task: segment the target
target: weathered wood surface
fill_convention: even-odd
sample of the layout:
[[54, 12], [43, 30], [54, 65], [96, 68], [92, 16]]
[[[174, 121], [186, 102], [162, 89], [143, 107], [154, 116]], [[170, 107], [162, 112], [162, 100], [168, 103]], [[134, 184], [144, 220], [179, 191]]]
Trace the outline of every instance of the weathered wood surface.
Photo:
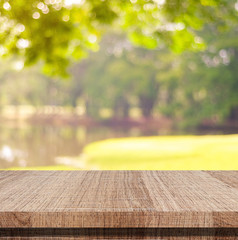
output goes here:
[[238, 171], [217, 171], [213, 172], [205, 171], [70, 171], [23, 171], [19, 172], [11, 171], [0, 171], [0, 239], [83, 239], [87, 240], [98, 239], [152, 239], [183, 240], [187, 239], [198, 240], [238, 240]]
[[238, 228], [238, 171], [220, 171], [216, 172], [202, 171], [0, 171], [0, 228], [7, 228]]

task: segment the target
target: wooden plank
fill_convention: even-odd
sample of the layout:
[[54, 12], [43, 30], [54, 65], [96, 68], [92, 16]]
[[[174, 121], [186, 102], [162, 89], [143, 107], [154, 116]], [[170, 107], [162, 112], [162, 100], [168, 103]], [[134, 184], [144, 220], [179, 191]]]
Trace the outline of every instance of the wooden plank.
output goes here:
[[208, 228], [212, 229], [219, 228], [238, 228], [238, 193], [237, 182], [238, 172], [221, 171], [214, 173], [203, 171], [0, 171], [0, 228], [7, 228], [184, 228]]
[[208, 173], [215, 178], [217, 178], [219, 180], [232, 187], [238, 189], [238, 176], [237, 171], [207, 171], [207, 173]]

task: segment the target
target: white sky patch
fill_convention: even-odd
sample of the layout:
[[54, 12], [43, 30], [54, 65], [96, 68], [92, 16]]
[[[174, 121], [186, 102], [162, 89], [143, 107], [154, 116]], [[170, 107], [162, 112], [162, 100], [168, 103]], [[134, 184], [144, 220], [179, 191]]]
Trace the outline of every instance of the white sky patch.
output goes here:
[[194, 40], [195, 40], [195, 43], [202, 44], [203, 42], [202, 38], [198, 37], [197, 35]]
[[155, 8], [155, 4], [149, 3], [145, 4], [144, 4], [143, 8], [145, 11], [149, 11], [154, 9]]
[[18, 45], [16, 46], [20, 49], [24, 49], [28, 47], [29, 47], [30, 42], [29, 41], [29, 40], [21, 38], [21, 39], [18, 40], [16, 45]]
[[34, 19], [39, 19], [40, 17], [40, 13], [38, 12], [34, 12], [32, 16]]
[[24, 31], [25, 30], [25, 26], [22, 24], [17, 24], [16, 27], [18, 32], [20, 32], [20, 33]]
[[7, 52], [6, 48], [0, 45], [0, 56], [2, 56], [7, 53]]
[[184, 29], [185, 27], [184, 23], [177, 23], [175, 27], [176, 30], [180, 31]]
[[6, 1], [3, 5], [3, 8], [8, 11], [11, 10], [11, 5], [7, 2]]
[[182, 23], [166, 23], [158, 27], [159, 30], [170, 31], [180, 31], [184, 29], [185, 27], [186, 26]]
[[42, 10], [44, 8], [45, 4], [43, 2], [40, 2], [37, 4], [37, 8]]
[[49, 13], [49, 9], [47, 5], [44, 5], [43, 10], [42, 8], [42, 12], [45, 14], [48, 14]]
[[69, 21], [70, 18], [69, 15], [64, 15], [62, 18], [62, 20], [66, 22]]
[[92, 34], [90, 35], [89, 35], [88, 39], [90, 43], [95, 43], [97, 40], [97, 36]]
[[153, 1], [159, 5], [163, 5], [165, 2], [165, 0], [155, 0]]
[[24, 62], [22, 61], [17, 61], [13, 63], [13, 68], [17, 71], [18, 71], [22, 70], [24, 66]]
[[238, 11], [238, 1], [237, 3], [236, 1], [235, 6], [236, 11]]
[[157, 11], [153, 12], [152, 13], [153, 18], [158, 19], [162, 18], [161, 17], [161, 14]]
[[228, 56], [227, 51], [223, 49], [219, 51], [219, 53], [220, 57], [225, 58]]
[[66, 6], [70, 6], [75, 4], [79, 5], [84, 3], [84, 0], [64, 0], [64, 5]]

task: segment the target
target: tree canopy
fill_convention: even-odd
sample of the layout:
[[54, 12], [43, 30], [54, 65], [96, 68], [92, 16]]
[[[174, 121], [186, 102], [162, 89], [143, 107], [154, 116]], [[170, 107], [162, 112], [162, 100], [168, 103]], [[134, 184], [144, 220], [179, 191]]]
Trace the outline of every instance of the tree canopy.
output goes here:
[[0, 107], [6, 105], [21, 105], [30, 104], [39, 109], [44, 105], [72, 107], [84, 109], [86, 115], [95, 119], [112, 117], [125, 119], [133, 115], [134, 110], [137, 110], [137, 116], [148, 118], [160, 115], [166, 116], [184, 127], [197, 126], [208, 120], [217, 124], [227, 120], [238, 121], [238, 83], [237, 79], [238, 51], [237, 27], [235, 24], [227, 33], [219, 33], [213, 29], [212, 25], [207, 25], [201, 33], [208, 45], [206, 50], [199, 52], [185, 52], [179, 55], [170, 51], [164, 46], [152, 51], [144, 48], [134, 46], [122, 35], [112, 32], [104, 36], [101, 42], [99, 51], [90, 53], [87, 58], [73, 65], [70, 71], [72, 75], [72, 81], [55, 81], [39, 73], [39, 63], [33, 67], [24, 69], [19, 72], [19, 62], [14, 58], [1, 62], [0, 75]]
[[124, 32], [133, 43], [147, 48], [154, 49], [162, 45], [166, 45], [176, 52], [180, 52], [187, 49], [192, 50], [200, 50], [205, 48], [205, 42], [200, 32], [205, 24], [210, 23], [217, 23], [213, 26], [219, 31], [226, 30], [237, 17], [237, 13], [234, 0], [188, 0], [184, 1], [178, 0], [66, 0], [34, 0], [30, 1], [18, 0], [0, 0], [0, 56], [18, 55], [22, 56], [26, 65], [33, 64], [43, 59], [44, 64], [44, 71], [48, 74], [66, 76], [68, 64], [74, 60], [84, 58], [89, 50], [97, 50], [99, 46], [98, 43], [109, 26]]
[[[238, 57], [237, 22], [238, 4], [233, 0], [129, 0], [33, 0], [29, 2], [21, 0], [7, 1], [0, 0], [0, 57], [14, 56], [0, 63], [0, 107], [6, 104], [30, 104], [35, 106], [50, 105], [70, 106], [75, 107], [84, 105], [88, 116], [95, 118], [100, 118], [100, 111], [106, 109], [110, 111], [112, 116], [118, 118], [127, 118], [130, 114], [130, 110], [139, 109], [143, 117], [148, 118], [158, 113], [169, 117], [177, 122], [181, 121], [185, 127], [196, 126], [207, 120], [212, 120], [217, 123], [228, 119], [238, 121], [238, 90], [237, 71]], [[54, 81], [48, 76], [44, 76], [38, 72], [41, 65], [46, 74], [61, 78], [67, 76], [69, 71], [72, 76], [72, 81]], [[36, 65], [32, 68], [24, 69], [20, 75], [18, 71], [22, 66], [22, 59], [25, 65]], [[69, 64], [77, 61], [68, 71]], [[87, 57], [82, 62], [77, 60]]]

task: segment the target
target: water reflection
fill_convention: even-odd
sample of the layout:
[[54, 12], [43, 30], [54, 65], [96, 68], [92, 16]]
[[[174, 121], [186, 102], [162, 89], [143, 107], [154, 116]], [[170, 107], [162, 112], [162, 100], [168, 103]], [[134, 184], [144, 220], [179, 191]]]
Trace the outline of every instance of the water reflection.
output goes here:
[[3, 161], [10, 163], [17, 163], [19, 166], [24, 167], [26, 166], [26, 162], [27, 154], [24, 152], [18, 149], [13, 149], [9, 146], [8, 145], [4, 145], [0, 150], [0, 160]]
[[[82, 150], [85, 145], [92, 142], [109, 138], [134, 136], [151, 135], [151, 133], [137, 128], [110, 128], [102, 126], [93, 127], [77, 126], [65, 126], [43, 125], [33, 125], [29, 124], [19, 125], [10, 125], [1, 123], [0, 130], [0, 168], [2, 169], [16, 167], [28, 167], [41, 166], [60, 165], [73, 166], [79, 168], [84, 168], [86, 163], [82, 154]], [[80, 162], [73, 157], [77, 157], [80, 156]], [[158, 135], [158, 131], [154, 131], [154, 135]]]
[[33, 125], [29, 124], [19, 125], [11, 125], [4, 123], [0, 123], [0, 168], [3, 169], [10, 168], [44, 166], [61, 165], [74, 167], [82, 169], [88, 168], [93, 169], [97, 169], [97, 166], [88, 166], [86, 158], [82, 153], [82, 150], [86, 144], [97, 141], [110, 138], [142, 136], [154, 135], [181, 134], [181, 132], [176, 132], [169, 130], [156, 128], [151, 130], [140, 128], [120, 128], [100, 126], [89, 127], [83, 126], [66, 126], [44, 125]]

